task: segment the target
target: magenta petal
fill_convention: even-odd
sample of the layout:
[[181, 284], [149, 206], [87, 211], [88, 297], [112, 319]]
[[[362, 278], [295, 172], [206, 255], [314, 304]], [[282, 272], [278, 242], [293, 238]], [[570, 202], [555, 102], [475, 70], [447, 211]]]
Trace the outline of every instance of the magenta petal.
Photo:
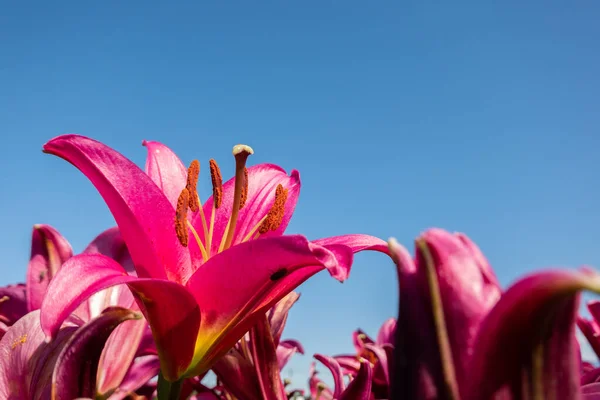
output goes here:
[[72, 399], [80, 397], [87, 397], [94, 398], [96, 394], [96, 379], [99, 360], [104, 346], [113, 330], [123, 322], [132, 319], [141, 318], [141, 315], [137, 314], [130, 310], [118, 307], [107, 310], [102, 314], [78, 329], [69, 340], [66, 346], [58, 357], [52, 380], [53, 388], [53, 398], [66, 399]]
[[290, 309], [300, 297], [300, 294], [295, 292], [291, 292], [277, 303], [277, 304], [268, 311], [267, 315], [271, 329], [274, 342], [276, 346], [278, 345], [287, 319], [288, 313]]
[[343, 379], [342, 370], [336, 359], [331, 357], [318, 354], [314, 354], [314, 358], [321, 362], [323, 365], [329, 369], [333, 377], [334, 383], [334, 388], [333, 397], [338, 400], [345, 387]]
[[86, 248], [83, 252], [85, 254], [103, 254], [113, 259], [123, 266], [126, 271], [130, 274], [135, 274], [135, 268], [126, 244], [122, 237], [118, 227], [114, 227], [106, 230], [97, 236]]
[[145, 172], [163, 192], [166, 197], [175, 209], [177, 200], [182, 190], [186, 187], [187, 179], [187, 169], [174, 152], [169, 148], [161, 143], [153, 141], [143, 141], [142, 143], [147, 149], [147, 157], [145, 167]]
[[261, 398], [265, 400], [286, 400], [286, 395], [282, 385], [276, 352], [276, 347], [272, 337], [266, 316], [259, 319], [250, 332], [250, 346], [256, 372], [262, 396]]
[[357, 375], [349, 384], [345, 391], [340, 395], [339, 400], [371, 400], [372, 374], [372, 369], [370, 363], [365, 360], [361, 360], [361, 365]]
[[49, 282], [57, 272], [63, 263], [73, 255], [72, 248], [66, 239], [57, 231], [49, 225], [35, 225], [32, 232], [32, 236], [31, 255], [27, 272], [27, 290], [28, 306], [29, 310], [39, 309], [47, 288]]
[[600, 340], [599, 336], [600, 334], [600, 330], [595, 322], [596, 321], [589, 320], [582, 318], [577, 318], [577, 324], [579, 328], [588, 341], [591, 347], [594, 351], [597, 356], [600, 357]]
[[15, 285], [9, 285], [4, 287], [0, 287], [0, 322], [9, 326], [25, 315], [28, 311], [26, 295], [26, 286], [23, 284], [17, 284]]
[[203, 314], [200, 335], [203, 340], [199, 341], [200, 346], [196, 348], [195, 363], [202, 361], [202, 365], [197, 364], [198, 370], [193, 372], [202, 372], [202, 368], [208, 369], [213, 362], [212, 358], [222, 354], [242, 337], [264, 312], [310, 277], [325, 268], [334, 270], [339, 267], [333, 254], [323, 247], [312, 244], [303, 236], [296, 235], [267, 238], [242, 243], [212, 257], [188, 281], [187, 287], [194, 296]]
[[221, 382], [228, 388], [226, 389], [238, 399], [257, 400], [261, 399], [261, 392], [258, 383], [258, 379], [254, 367], [250, 361], [245, 359], [239, 351], [233, 348], [216, 362], [213, 367], [213, 371]]
[[136, 354], [147, 325], [146, 319], [139, 319], [124, 322], [118, 327], [114, 331], [107, 341], [99, 363], [97, 382], [97, 390], [99, 394], [104, 394], [111, 390], [118, 388], [128, 372]]
[[587, 307], [596, 323], [600, 323], [600, 301], [596, 300], [593, 300], [587, 303]]
[[[239, 243], [267, 214], [274, 202], [276, 189], [279, 184], [288, 189], [288, 193], [283, 220], [277, 231], [264, 233], [261, 237], [277, 236], [282, 235], [290, 220], [296, 205], [300, 190], [300, 179], [298, 171], [293, 169], [289, 177], [282, 168], [272, 164], [260, 164], [248, 168], [248, 196], [245, 206], [240, 210], [233, 244]], [[215, 214], [214, 239], [212, 243], [212, 254], [216, 254], [230, 216], [233, 203], [234, 177], [223, 184], [223, 199], [222, 204]], [[203, 209], [208, 219], [213, 207], [213, 200], [211, 196], [205, 203]], [[192, 223], [200, 233], [202, 227], [200, 217], [197, 213]]]
[[56, 339], [49, 344], [45, 343], [45, 337], [40, 325], [40, 310], [35, 310], [24, 316], [11, 327], [0, 341], [0, 399], [38, 399], [50, 397], [52, 371], [59, 352], [76, 328], [63, 329]]
[[349, 355], [345, 354], [343, 355], [339, 355], [332, 357], [338, 362], [342, 369], [343, 375], [350, 375], [355, 376], [359, 369], [361, 364], [359, 358], [355, 355]]
[[118, 389], [107, 399], [112, 400], [120, 400], [126, 398], [134, 391], [141, 387], [154, 377], [157, 376], [160, 368], [159, 359], [155, 356], [145, 356], [134, 360], [127, 373], [120, 384]]
[[299, 341], [291, 339], [280, 341], [280, 342], [276, 350], [279, 369], [282, 370], [285, 366], [291, 357], [297, 352], [304, 355], [304, 351], [303, 347]]
[[180, 282], [190, 273], [191, 265], [189, 251], [180, 245], [175, 233], [174, 224], [175, 210], [158, 186], [137, 166], [118, 152], [99, 142], [79, 135], [64, 135], [53, 139], [44, 145], [44, 151], [58, 156], [73, 164], [87, 176], [102, 196], [114, 216], [135, 263], [139, 277], [168, 278]]
[[363, 349], [365, 345], [366, 344], [370, 344], [374, 343], [374, 340], [366, 334], [360, 329], [356, 329], [352, 334], [352, 339], [354, 347], [356, 351], [356, 353], [360, 353]]
[[386, 242], [378, 238], [369, 235], [357, 234], [344, 235], [313, 240], [313, 243], [324, 247], [334, 253], [338, 261], [338, 268], [334, 271], [330, 271], [333, 277], [341, 281], [347, 280], [353, 260], [353, 254], [367, 250], [377, 251], [385, 254], [389, 253]]
[[[558, 270], [534, 274], [520, 280], [508, 289], [483, 322], [477, 335], [473, 357], [467, 375], [471, 377], [468, 399], [489, 398], [498, 390], [506, 385], [510, 385], [513, 392], [518, 396], [525, 391], [539, 387], [542, 393], [526, 393], [540, 398], [575, 399], [579, 398], [579, 361], [575, 336], [575, 322], [578, 300], [578, 292], [582, 290], [592, 290], [600, 293], [600, 275], [587, 271]], [[541, 370], [534, 369], [536, 362], [541, 365]], [[523, 382], [528, 377], [533, 381]], [[533, 380], [537, 376], [539, 380]]]
[[384, 322], [380, 328], [377, 336], [376, 343], [377, 345], [392, 344], [393, 346], [396, 327], [396, 318], [390, 318]]

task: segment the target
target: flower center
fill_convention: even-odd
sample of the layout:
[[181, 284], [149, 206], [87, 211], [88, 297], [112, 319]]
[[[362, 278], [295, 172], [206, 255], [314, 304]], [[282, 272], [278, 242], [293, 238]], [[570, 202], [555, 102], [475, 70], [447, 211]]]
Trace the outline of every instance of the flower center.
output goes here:
[[[175, 215], [175, 230], [180, 243], [187, 248], [189, 241], [189, 232], [191, 232], [205, 261], [210, 257], [214, 237], [215, 215], [223, 202], [223, 182], [220, 168], [215, 160], [211, 158], [209, 162], [213, 193], [213, 206], [210, 212], [210, 218], [207, 219], [197, 191], [197, 183], [200, 171], [200, 163], [196, 160], [192, 161], [188, 169], [187, 182], [178, 199]], [[233, 153], [236, 163], [235, 179], [231, 213], [224, 231], [219, 243], [218, 253], [231, 247], [235, 236], [239, 213], [246, 203], [249, 193], [248, 171], [246, 167], [246, 162], [249, 155], [253, 154], [252, 147], [240, 144], [233, 147]], [[268, 232], [277, 230], [281, 225], [285, 212], [285, 206], [289, 192], [280, 184], [276, 188], [274, 201], [268, 212], [245, 236], [240, 243], [255, 239]], [[202, 240], [188, 218], [188, 209], [193, 213], [199, 213], [205, 240]]]

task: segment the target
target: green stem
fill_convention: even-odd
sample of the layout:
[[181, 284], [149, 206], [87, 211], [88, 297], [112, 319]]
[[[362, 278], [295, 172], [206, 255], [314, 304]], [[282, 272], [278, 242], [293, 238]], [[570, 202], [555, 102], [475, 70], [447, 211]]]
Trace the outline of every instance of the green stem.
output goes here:
[[171, 382], [165, 379], [162, 373], [159, 373], [158, 382], [157, 392], [158, 396], [158, 400], [179, 400], [183, 381], [183, 379], [173, 382]]

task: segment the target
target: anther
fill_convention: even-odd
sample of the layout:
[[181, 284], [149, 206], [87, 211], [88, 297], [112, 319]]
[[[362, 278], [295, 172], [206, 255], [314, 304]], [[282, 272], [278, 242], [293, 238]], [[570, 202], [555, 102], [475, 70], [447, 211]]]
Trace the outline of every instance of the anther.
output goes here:
[[217, 163], [214, 159], [209, 160], [210, 167], [210, 171], [213, 189], [213, 200], [214, 208], [218, 209], [222, 205], [223, 189], [223, 185], [221, 172], [219, 167]]
[[183, 189], [178, 199], [175, 217], [175, 228], [177, 236], [181, 244], [185, 247], [187, 247], [188, 243], [187, 211], [189, 203], [189, 192], [187, 189]]
[[198, 211], [199, 207], [199, 200], [197, 192], [197, 185], [200, 169], [200, 165], [198, 160], [193, 160], [190, 165], [188, 169], [186, 188], [189, 193], [189, 207], [192, 212]]
[[223, 248], [225, 249], [229, 248], [233, 240], [240, 208], [242, 193], [244, 189], [246, 178], [245, 180], [246, 172], [246, 161], [249, 155], [253, 154], [253, 150], [250, 146], [239, 144], [234, 146], [232, 152], [236, 160], [236, 169], [234, 193], [231, 217], [230, 218], [230, 222]]
[[258, 230], [261, 235], [270, 231], [274, 231], [278, 229], [282, 223], [285, 212], [285, 204], [287, 200], [288, 194], [288, 189], [284, 189], [280, 183], [276, 189], [275, 198], [274, 202], [265, 219]]
[[249, 183], [248, 178], [248, 172], [247, 168], [244, 168], [244, 185], [242, 189], [241, 197], [240, 202], [240, 208], [241, 210], [244, 206], [247, 200], [248, 196], [248, 187]]

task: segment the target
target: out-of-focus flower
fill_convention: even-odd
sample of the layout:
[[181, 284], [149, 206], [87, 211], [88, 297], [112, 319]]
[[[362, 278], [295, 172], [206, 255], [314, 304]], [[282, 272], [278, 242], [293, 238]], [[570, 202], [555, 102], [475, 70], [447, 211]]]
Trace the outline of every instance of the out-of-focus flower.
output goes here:
[[355, 251], [371, 249], [387, 252], [383, 241], [366, 235], [349, 235], [310, 242], [301, 235], [281, 236], [293, 212], [300, 188], [299, 174], [295, 171], [289, 176], [277, 166], [266, 164], [246, 168], [246, 159], [253, 151], [248, 146], [236, 145], [233, 151], [236, 162], [235, 177], [223, 185], [220, 171], [213, 159], [210, 164], [214, 195], [202, 206], [196, 189], [199, 167], [198, 161], [192, 162], [187, 172], [180, 160], [165, 146], [155, 142], [145, 142], [149, 152], [145, 173], [129, 160], [114, 150], [94, 140], [76, 135], [65, 135], [53, 139], [44, 146], [44, 151], [64, 158], [83, 172], [100, 192], [114, 216], [133, 259], [138, 277], [126, 274], [122, 266], [110, 258], [94, 255], [77, 256], [67, 261], [69, 268], [62, 268], [50, 285], [56, 295], [46, 296], [42, 308], [42, 327], [47, 334], [55, 336], [64, 319], [87, 297], [96, 291], [125, 282], [137, 298], [153, 332], [161, 362], [162, 381], [171, 382], [206, 371], [224, 354], [278, 301], [311, 276], [325, 268], [336, 279], [344, 280], [348, 275]]
[[501, 399], [534, 398], [577, 399], [581, 395], [579, 386], [580, 356], [574, 332], [580, 290], [600, 291], [600, 275], [590, 270], [549, 270], [524, 277], [502, 293], [489, 265], [475, 244], [461, 234], [451, 234], [436, 228], [426, 232], [416, 240], [417, 255], [414, 261], [408, 252], [393, 240], [389, 243], [392, 256], [398, 267], [400, 291], [400, 303], [395, 345], [394, 371], [392, 381], [392, 398], [431, 399]]
[[335, 358], [316, 354], [315, 358], [328, 368], [332, 374], [334, 381], [334, 388], [332, 389], [319, 379], [314, 362], [311, 365], [309, 381], [310, 394], [312, 399], [321, 400], [370, 400], [375, 399], [372, 389], [372, 384], [373, 380], [371, 363], [367, 360], [362, 358], [358, 360], [360, 365], [358, 372], [350, 381], [348, 385], [345, 384], [342, 368]]

